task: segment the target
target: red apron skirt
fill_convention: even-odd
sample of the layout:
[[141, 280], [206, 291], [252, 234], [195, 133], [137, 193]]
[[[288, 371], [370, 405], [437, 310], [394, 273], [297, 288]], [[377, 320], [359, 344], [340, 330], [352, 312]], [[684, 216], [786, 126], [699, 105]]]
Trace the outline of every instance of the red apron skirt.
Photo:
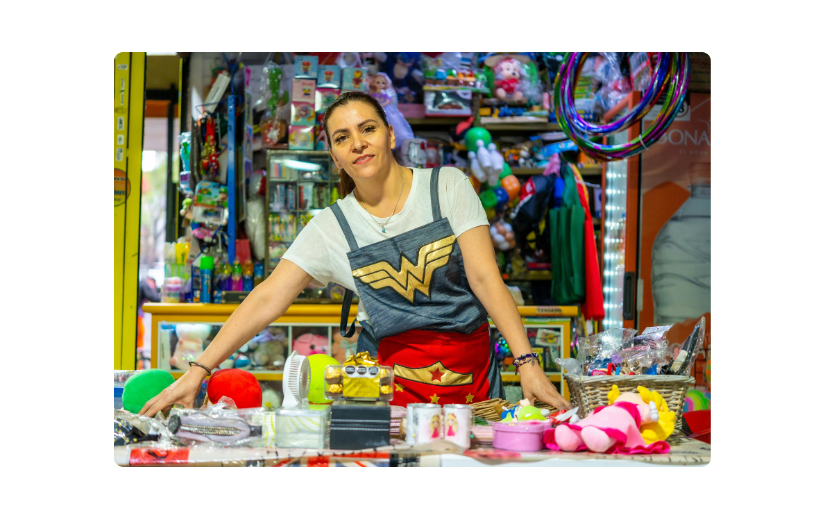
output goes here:
[[485, 322], [471, 334], [417, 330], [413, 330], [382, 339], [378, 349], [379, 364], [393, 367], [395, 383], [392, 405], [405, 406], [411, 403], [466, 404], [483, 401], [489, 398], [490, 384], [488, 377], [490, 365], [489, 325]]

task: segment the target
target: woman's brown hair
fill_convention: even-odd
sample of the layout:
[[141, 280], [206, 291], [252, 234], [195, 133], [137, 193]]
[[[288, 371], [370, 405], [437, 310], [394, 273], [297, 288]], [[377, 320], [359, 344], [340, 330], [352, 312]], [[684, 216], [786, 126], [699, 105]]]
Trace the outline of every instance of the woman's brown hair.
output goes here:
[[[337, 108], [356, 101], [364, 102], [372, 106], [379, 117], [387, 128], [389, 125], [385, 111], [378, 101], [368, 94], [363, 92], [355, 91], [345, 92], [334, 101], [325, 111], [323, 121], [323, 129], [326, 135], [331, 148], [332, 144], [329, 133], [327, 129], [327, 122], [332, 114]], [[345, 198], [355, 187], [353, 179], [341, 168], [340, 173], [341, 180], [340, 185], [340, 195]]]

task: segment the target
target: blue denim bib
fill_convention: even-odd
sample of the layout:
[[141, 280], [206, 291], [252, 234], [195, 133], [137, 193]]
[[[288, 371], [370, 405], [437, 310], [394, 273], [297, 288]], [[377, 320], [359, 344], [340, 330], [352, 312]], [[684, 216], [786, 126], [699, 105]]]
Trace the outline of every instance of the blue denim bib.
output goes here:
[[[443, 218], [440, 211], [438, 189], [439, 167], [432, 171], [430, 187], [433, 222], [391, 238], [360, 248], [340, 208], [336, 203], [331, 207], [351, 249], [347, 254], [359, 295], [369, 315], [372, 334], [376, 341], [414, 329], [457, 332], [467, 334], [473, 332], [487, 320], [487, 312], [471, 290], [465, 272], [460, 247], [447, 218]], [[346, 337], [351, 336], [355, 328], [345, 329], [352, 297], [352, 292], [347, 290], [342, 311], [341, 334]]]

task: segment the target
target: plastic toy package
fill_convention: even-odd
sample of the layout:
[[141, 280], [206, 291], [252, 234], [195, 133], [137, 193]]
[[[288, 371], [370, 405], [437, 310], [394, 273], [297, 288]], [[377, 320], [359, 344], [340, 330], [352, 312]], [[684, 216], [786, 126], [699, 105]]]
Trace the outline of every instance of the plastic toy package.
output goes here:
[[224, 397], [216, 404], [202, 410], [194, 409], [173, 408], [170, 412], [165, 426], [177, 441], [185, 445], [200, 445], [204, 444], [215, 447], [239, 446], [252, 447], [264, 446], [263, 431], [264, 415], [267, 411], [265, 407], [241, 409], [232, 409], [234, 405], [229, 398]]
[[703, 348], [706, 328], [705, 327], [705, 320], [703, 316], [697, 323], [691, 333], [681, 346], [678, 345], [674, 348], [672, 361], [665, 367], [665, 374], [680, 375], [689, 376], [693, 365], [697, 358], [699, 353]]
[[472, 92], [468, 91], [426, 91], [424, 95], [425, 113], [429, 116], [467, 116], [472, 115]]
[[[578, 342], [578, 359], [582, 367], [583, 374], [588, 375], [592, 375], [594, 371], [602, 370], [606, 371], [612, 355], [623, 347], [623, 345], [635, 335], [637, 330], [616, 328], [612, 329], [587, 337], [579, 337]], [[607, 374], [606, 372], [596, 374]]]
[[618, 54], [609, 52], [601, 52], [594, 61], [593, 80], [601, 85], [596, 93], [595, 104], [595, 110], [598, 115], [602, 116], [626, 97], [632, 89], [629, 79], [622, 74]]
[[172, 436], [162, 420], [139, 415], [120, 409], [114, 409], [114, 446], [122, 446], [136, 444], [170, 444], [174, 443]]
[[538, 79], [537, 69], [535, 63], [529, 56], [522, 54], [497, 54], [484, 59], [484, 72], [487, 76], [488, 82], [491, 86], [491, 96], [500, 102], [508, 104], [542, 104], [543, 99], [541, 85]]

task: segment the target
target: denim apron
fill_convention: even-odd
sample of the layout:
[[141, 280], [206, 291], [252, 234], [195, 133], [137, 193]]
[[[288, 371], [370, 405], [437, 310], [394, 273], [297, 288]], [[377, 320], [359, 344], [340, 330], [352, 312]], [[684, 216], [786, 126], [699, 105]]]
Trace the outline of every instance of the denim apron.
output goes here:
[[[503, 396], [499, 369], [489, 337], [486, 310], [471, 290], [465, 272], [461, 251], [448, 219], [441, 216], [438, 188], [439, 168], [434, 168], [431, 175], [430, 190], [433, 221], [403, 234], [360, 248], [342, 211], [336, 202], [331, 207], [351, 250], [347, 255], [359, 295], [371, 320], [361, 323], [363, 330], [358, 339], [358, 351], [367, 351], [380, 360], [393, 363], [397, 386], [393, 403], [404, 405], [410, 401], [433, 401], [431, 395], [424, 395], [433, 390], [437, 401], [440, 396], [444, 397], [439, 403], [464, 403]], [[346, 290], [341, 319], [341, 336], [353, 336], [355, 323], [347, 330], [347, 323], [353, 292]], [[407, 385], [407, 396], [401, 397]], [[463, 400], [457, 401], [460, 392]]]

